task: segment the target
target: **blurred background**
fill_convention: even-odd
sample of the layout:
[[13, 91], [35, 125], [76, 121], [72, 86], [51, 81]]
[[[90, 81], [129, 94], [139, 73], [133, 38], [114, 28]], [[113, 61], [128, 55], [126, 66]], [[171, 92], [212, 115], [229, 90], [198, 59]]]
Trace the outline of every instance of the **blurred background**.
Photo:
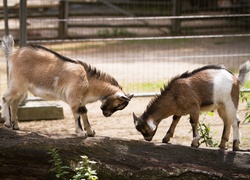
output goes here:
[[[84, 61], [111, 75], [116, 78], [126, 92], [134, 93], [138, 95], [150, 95], [155, 93], [174, 76], [189, 70], [189, 71], [207, 64], [223, 64], [236, 74], [240, 64], [250, 58], [250, 0], [244, 0], [129, 0], [11, 0], [3, 0], [0, 4], [0, 37], [8, 33], [14, 36], [17, 46], [22, 46], [28, 43], [41, 44], [70, 58]], [[0, 94], [3, 94], [7, 86], [6, 73], [6, 63], [4, 55], [0, 51]], [[250, 82], [244, 87], [250, 90]]]

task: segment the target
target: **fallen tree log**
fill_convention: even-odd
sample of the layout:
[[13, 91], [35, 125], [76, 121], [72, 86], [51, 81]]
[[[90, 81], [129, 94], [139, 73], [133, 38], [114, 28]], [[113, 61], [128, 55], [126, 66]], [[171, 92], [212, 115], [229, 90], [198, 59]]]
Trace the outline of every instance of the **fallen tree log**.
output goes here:
[[250, 179], [250, 152], [241, 152], [225, 151], [214, 149], [191, 148], [186, 146], [166, 144], [157, 144], [140, 141], [101, 137], [88, 138], [85, 140], [75, 137], [66, 138], [54, 137], [53, 138], [43, 135], [35, 133], [9, 130], [4, 128], [0, 128], [0, 179], [54, 179], [49, 170], [52, 165], [50, 161], [52, 157], [47, 153], [53, 148], [58, 148], [61, 158], [66, 162], [78, 162], [80, 155], [86, 155], [92, 160], [97, 161], [96, 168], [99, 179], [103, 180], [107, 179], [110, 180], [141, 179], [145, 180], [160, 179], [171, 179], [173, 178], [180, 179]]

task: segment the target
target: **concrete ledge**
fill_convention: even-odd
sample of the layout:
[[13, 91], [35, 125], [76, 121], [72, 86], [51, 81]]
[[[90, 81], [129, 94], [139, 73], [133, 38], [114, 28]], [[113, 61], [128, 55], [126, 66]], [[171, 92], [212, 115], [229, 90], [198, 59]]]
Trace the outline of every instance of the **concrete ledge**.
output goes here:
[[51, 105], [47, 104], [49, 105], [31, 106], [23, 106], [19, 107], [18, 112], [18, 119], [19, 121], [36, 120], [46, 120], [63, 119], [64, 117], [63, 112], [63, 108], [59, 106], [53, 105]]
[[[42, 101], [36, 102], [32, 101], [27, 103], [23, 106], [19, 106], [18, 113], [18, 120], [21, 121], [40, 120], [51, 120], [62, 119], [64, 118], [63, 109], [62, 107], [55, 103], [53, 103], [46, 101]], [[1, 112], [0, 115], [0, 121], [4, 122], [3, 121], [3, 119], [1, 117]]]

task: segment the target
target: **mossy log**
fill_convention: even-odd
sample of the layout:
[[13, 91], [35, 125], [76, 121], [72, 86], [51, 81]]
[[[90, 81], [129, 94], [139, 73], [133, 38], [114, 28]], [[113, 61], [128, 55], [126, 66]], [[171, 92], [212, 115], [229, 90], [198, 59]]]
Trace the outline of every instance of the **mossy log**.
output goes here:
[[84, 140], [77, 137], [64, 138], [59, 136], [49, 137], [45, 135], [35, 133], [9, 130], [4, 128], [0, 128], [0, 179], [53, 179], [53, 175], [49, 171], [52, 165], [50, 161], [52, 157], [47, 153], [53, 148], [57, 148], [61, 157], [65, 163], [77, 162], [81, 155], [86, 155], [92, 160], [97, 162], [96, 167], [97, 173], [100, 180], [120, 180], [135, 179], [139, 180], [186, 179], [250, 179], [250, 152], [234, 152], [230, 150], [225, 151], [214, 149], [195, 148], [179, 145], [147, 143], [149, 142], [103, 137], [90, 137]]

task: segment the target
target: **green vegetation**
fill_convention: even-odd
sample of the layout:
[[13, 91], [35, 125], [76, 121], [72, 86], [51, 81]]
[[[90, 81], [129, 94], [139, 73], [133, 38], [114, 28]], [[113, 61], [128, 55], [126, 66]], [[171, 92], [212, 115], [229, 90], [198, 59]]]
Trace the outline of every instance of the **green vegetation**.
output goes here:
[[203, 118], [200, 122], [199, 120], [198, 127], [198, 131], [200, 132], [201, 144], [204, 143], [208, 147], [214, 147], [218, 146], [218, 142], [214, 142], [212, 138], [210, 127], [210, 125], [205, 123], [205, 121], [206, 115], [213, 116], [215, 115], [211, 112], [207, 112], [209, 113], [203, 113]]
[[132, 33], [127, 30], [124, 28], [114, 28], [110, 30], [109, 29], [99, 30], [97, 33], [98, 36], [104, 38], [119, 37], [132, 37], [136, 35], [135, 33]]
[[243, 87], [243, 88], [250, 89], [250, 81], [249, 81], [245, 83]]
[[86, 49], [97, 48], [105, 46], [111, 44], [113, 44], [113, 42], [69, 42], [71, 43], [55, 44], [47, 44], [43, 45], [53, 50], [58, 52], [63, 51], [70, 51], [74, 52], [78, 50]]
[[[214, 147], [218, 146], [218, 141], [216, 142], [214, 142], [211, 134], [210, 124], [205, 123], [205, 120], [207, 115], [212, 116], [214, 116], [213, 112], [209, 112], [205, 113], [204, 112], [200, 114], [200, 117], [202, 116], [204, 117], [200, 120], [199, 119], [198, 125], [198, 129], [200, 136], [200, 144], [204, 144], [203, 143], [208, 147]], [[192, 129], [189, 131], [192, 132]], [[190, 120], [190, 117], [189, 118]]]
[[246, 122], [250, 123], [250, 101], [248, 101], [246, 107], [248, 110], [245, 114], [245, 118], [244, 122]]
[[[162, 89], [167, 82], [168, 81], [163, 80], [159, 80], [159, 81], [150, 82], [146, 82], [130, 83], [123, 83], [121, 84], [123, 88], [126, 92], [143, 92], [141, 93], [150, 92], [159, 92], [161, 87]], [[250, 81], [243, 86], [243, 88], [248, 89], [250, 89]]]
[[50, 154], [52, 158], [53, 159], [49, 161], [52, 163], [53, 163], [53, 167], [50, 170], [50, 172], [57, 174], [55, 175], [57, 179], [67, 180], [66, 179], [68, 178], [64, 177], [69, 173], [69, 169], [71, 169], [67, 166], [63, 166], [63, 163], [61, 158], [58, 153], [58, 150], [56, 149], [51, 149], [51, 151], [47, 153]]
[[162, 80], [161, 81], [151, 82], [132, 83], [123, 83], [122, 85], [123, 89], [127, 92], [159, 92], [160, 88], [163, 88], [164, 84], [166, 84], [166, 82]]
[[[95, 170], [92, 170], [91, 165], [97, 163], [94, 161], [90, 161], [87, 156], [81, 156], [81, 158], [82, 160], [77, 163], [76, 167], [73, 168], [68, 166], [63, 165], [62, 159], [61, 158], [59, 154], [57, 149], [53, 148], [55, 149], [51, 149], [51, 151], [47, 153], [50, 154], [52, 159], [50, 162], [54, 164], [50, 170], [50, 172], [55, 174], [55, 178], [57, 179], [64, 180], [68, 179], [75, 180], [98, 180], [97, 174]], [[70, 171], [76, 172], [75, 173], [72, 178], [69, 178]]]
[[82, 160], [78, 163], [78, 165], [75, 169], [76, 174], [74, 175], [72, 179], [75, 180], [98, 180], [97, 174], [95, 170], [91, 170], [93, 169], [89, 166], [92, 164], [96, 164], [96, 162], [94, 161], [90, 161], [87, 156], [81, 156]]
[[242, 100], [242, 102], [246, 102], [246, 108], [247, 110], [245, 114], [244, 121], [242, 122], [245, 122], [250, 123], [250, 94], [248, 93], [241, 93], [240, 96]]
[[123, 44], [126, 45], [141, 45], [139, 44], [146, 45], [144, 44], [149, 45], [163, 45], [178, 44], [189, 43], [193, 40], [189, 39], [156, 39], [158, 40], [154, 39], [147, 39], [145, 40], [129, 40], [120, 42], [118, 42]]

